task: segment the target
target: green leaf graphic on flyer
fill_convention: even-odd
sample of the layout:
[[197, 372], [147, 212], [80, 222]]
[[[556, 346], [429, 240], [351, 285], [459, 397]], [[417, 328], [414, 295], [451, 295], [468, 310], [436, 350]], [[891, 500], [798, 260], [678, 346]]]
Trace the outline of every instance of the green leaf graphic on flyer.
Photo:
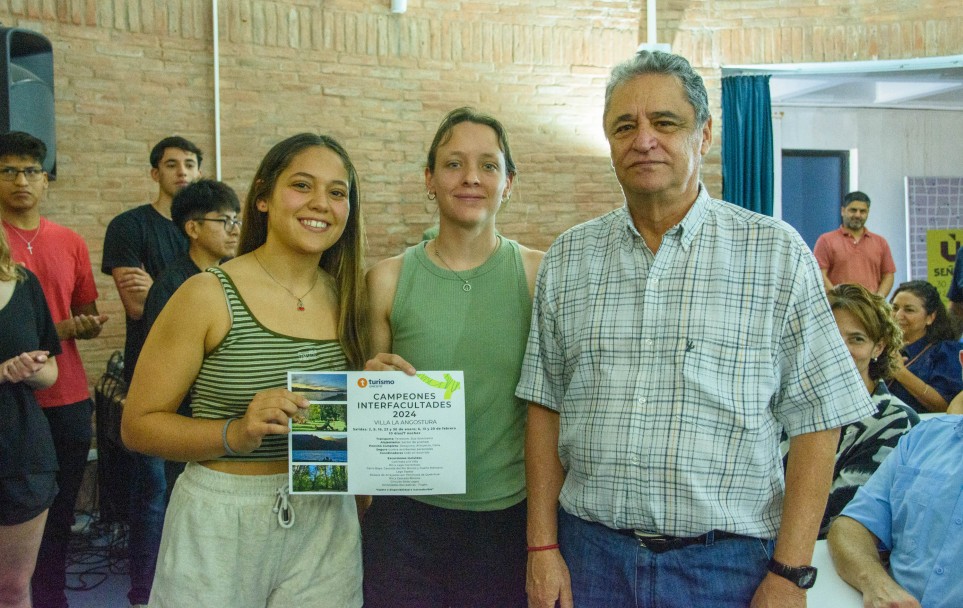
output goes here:
[[460, 388], [460, 382], [456, 381], [447, 373], [444, 374], [444, 380], [436, 380], [427, 375], [419, 372], [416, 376], [426, 384], [435, 388], [445, 389], [444, 399], [449, 399], [453, 393]]

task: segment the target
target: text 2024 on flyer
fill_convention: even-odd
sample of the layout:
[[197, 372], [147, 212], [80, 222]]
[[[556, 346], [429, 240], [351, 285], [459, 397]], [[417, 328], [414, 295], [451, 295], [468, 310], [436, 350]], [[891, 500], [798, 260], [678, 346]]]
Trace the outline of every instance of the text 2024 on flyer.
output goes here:
[[289, 389], [306, 397], [311, 404], [306, 416], [292, 420], [289, 441], [289, 474], [292, 493], [336, 493], [382, 495], [456, 494], [465, 492], [465, 390], [462, 371], [420, 371], [413, 377], [400, 372], [292, 372], [288, 374]]

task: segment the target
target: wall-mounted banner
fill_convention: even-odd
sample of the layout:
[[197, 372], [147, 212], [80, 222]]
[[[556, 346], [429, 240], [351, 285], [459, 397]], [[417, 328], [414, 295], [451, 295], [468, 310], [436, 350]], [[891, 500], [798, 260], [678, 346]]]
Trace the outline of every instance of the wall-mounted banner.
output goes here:
[[936, 287], [945, 305], [950, 305], [947, 296], [948, 290], [952, 280], [956, 254], [963, 236], [963, 228], [949, 229], [931, 229], [926, 231], [926, 261], [927, 273], [926, 280]]
[[306, 397], [311, 404], [306, 416], [291, 420], [289, 440], [289, 473], [291, 494], [316, 494], [420, 495], [429, 494], [457, 494], [466, 492], [465, 445], [465, 390], [462, 371], [423, 371], [413, 376], [398, 372], [292, 372], [288, 373], [288, 389]]
[[[944, 267], [947, 257], [955, 254], [954, 242], [963, 240], [963, 177], [906, 177], [904, 181], [905, 193], [907, 237], [907, 277], [912, 280], [928, 280], [941, 275], [935, 269]], [[937, 287], [945, 299], [946, 291], [942, 285]], [[938, 266], [930, 266], [935, 260]]]

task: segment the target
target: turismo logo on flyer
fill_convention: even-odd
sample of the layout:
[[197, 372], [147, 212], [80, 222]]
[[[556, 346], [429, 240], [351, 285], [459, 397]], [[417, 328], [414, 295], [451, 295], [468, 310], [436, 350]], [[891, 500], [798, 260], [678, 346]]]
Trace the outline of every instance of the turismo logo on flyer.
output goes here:
[[369, 385], [373, 387], [378, 387], [383, 386], [394, 385], [396, 381], [389, 379], [373, 379], [369, 380], [365, 377], [361, 377], [357, 379], [357, 384], [359, 388], [367, 388]]

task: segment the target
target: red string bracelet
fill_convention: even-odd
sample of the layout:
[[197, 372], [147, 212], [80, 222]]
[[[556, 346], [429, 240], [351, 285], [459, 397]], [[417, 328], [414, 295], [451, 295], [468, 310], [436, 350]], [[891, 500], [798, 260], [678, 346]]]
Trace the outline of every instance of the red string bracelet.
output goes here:
[[527, 552], [533, 552], [550, 550], [559, 549], [559, 544], [554, 544], [542, 546], [527, 546]]

